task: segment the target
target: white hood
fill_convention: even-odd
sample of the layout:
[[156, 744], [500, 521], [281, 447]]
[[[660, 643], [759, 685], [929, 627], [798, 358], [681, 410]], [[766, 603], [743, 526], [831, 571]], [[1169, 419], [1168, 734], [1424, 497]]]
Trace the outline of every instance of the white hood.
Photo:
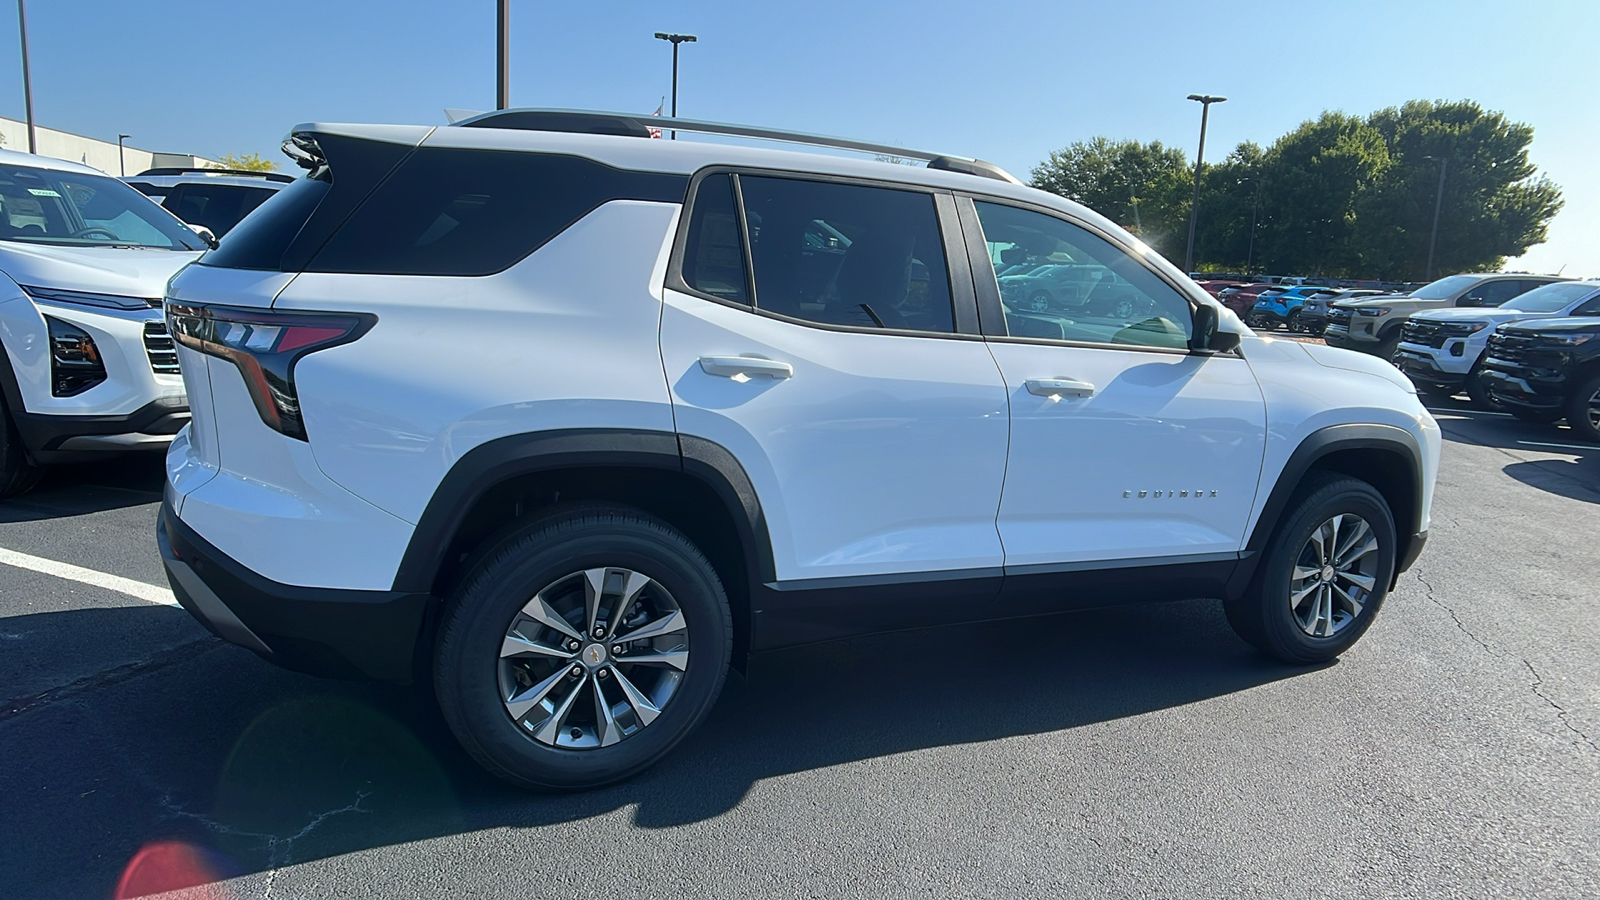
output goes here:
[[201, 251], [65, 246], [26, 243], [15, 241], [0, 241], [0, 271], [17, 284], [143, 298], [162, 298], [168, 280], [185, 265], [201, 255]]
[[1495, 325], [1518, 319], [1548, 317], [1552, 313], [1518, 311], [1520, 310], [1489, 307], [1481, 308], [1451, 308], [1414, 313], [1410, 316], [1412, 320], [1440, 323], [1451, 322], [1486, 322]]

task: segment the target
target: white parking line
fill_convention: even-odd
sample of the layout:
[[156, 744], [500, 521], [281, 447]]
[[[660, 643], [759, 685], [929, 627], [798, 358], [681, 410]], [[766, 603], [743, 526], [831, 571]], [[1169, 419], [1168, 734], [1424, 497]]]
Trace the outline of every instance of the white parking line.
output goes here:
[[1508, 413], [1478, 410], [1462, 409], [1441, 409], [1428, 407], [1428, 411], [1435, 413], [1451, 415], [1480, 416], [1512, 417], [1512, 414]]
[[0, 548], [0, 563], [119, 592], [152, 603], [173, 606], [179, 605], [172, 592], [166, 588], [66, 563]]
[[1592, 451], [1597, 449], [1596, 445], [1583, 445], [1543, 442], [1534, 441], [1518, 440], [1518, 444], [1534, 446], [1553, 447], [1576, 450], [1587, 451]]

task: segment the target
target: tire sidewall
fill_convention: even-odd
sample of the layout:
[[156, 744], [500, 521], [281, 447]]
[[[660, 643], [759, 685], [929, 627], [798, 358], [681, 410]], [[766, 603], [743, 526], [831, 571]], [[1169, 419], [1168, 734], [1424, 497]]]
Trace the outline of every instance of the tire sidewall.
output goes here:
[[[1382, 606], [1394, 574], [1397, 552], [1397, 535], [1390, 509], [1376, 489], [1351, 478], [1328, 482], [1304, 496], [1280, 528], [1259, 571], [1255, 599], [1258, 605], [1260, 638], [1266, 643], [1263, 649], [1287, 661], [1311, 663], [1332, 660], [1357, 642], [1370, 626]], [[1378, 536], [1380, 559], [1373, 590], [1358, 619], [1333, 637], [1317, 638], [1306, 634], [1296, 622], [1288, 600], [1291, 573], [1298, 557], [1315, 528], [1340, 513], [1353, 513], [1365, 520]]]
[[[558, 523], [511, 540], [508, 550], [495, 553], [468, 583], [448, 615], [435, 666], [436, 688], [447, 719], [473, 755], [488, 758], [497, 774], [524, 785], [546, 789], [581, 789], [620, 780], [645, 769], [666, 754], [705, 717], [721, 689], [731, 649], [731, 630], [725, 597], [712, 569], [687, 541], [664, 527], [635, 521]], [[499, 693], [499, 647], [518, 610], [538, 591], [571, 574], [599, 566], [627, 567], [655, 579], [675, 598], [689, 626], [690, 662], [678, 690], [654, 722], [611, 747], [585, 750], [560, 749], [541, 744], [509, 717]]]
[[1588, 420], [1588, 404], [1590, 397], [1600, 390], [1600, 374], [1592, 374], [1582, 379], [1575, 390], [1568, 398], [1565, 411], [1567, 423], [1575, 435], [1588, 442], [1600, 444], [1600, 432]]

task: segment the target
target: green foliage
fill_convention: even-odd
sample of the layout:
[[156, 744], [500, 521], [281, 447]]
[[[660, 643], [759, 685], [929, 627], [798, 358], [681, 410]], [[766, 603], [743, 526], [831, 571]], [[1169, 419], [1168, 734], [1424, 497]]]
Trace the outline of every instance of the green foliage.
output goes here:
[[255, 172], [271, 172], [277, 170], [278, 164], [274, 161], [266, 159], [255, 153], [245, 154], [236, 154], [230, 153], [222, 156], [218, 161], [221, 167], [231, 169]]
[[1175, 246], [1180, 252], [1187, 237], [1187, 221], [1192, 174], [1181, 150], [1164, 146], [1161, 142], [1111, 141], [1101, 136], [1086, 142], [1077, 142], [1052, 154], [1031, 172], [1031, 185], [1079, 201], [1136, 233], [1148, 244], [1170, 254]]
[[[1415, 101], [1362, 118], [1332, 111], [1306, 122], [1265, 149], [1244, 142], [1219, 163], [1203, 167], [1196, 255], [1201, 268], [1410, 280], [1424, 277], [1441, 161], [1447, 166], [1433, 274], [1496, 268], [1546, 238], [1548, 224], [1562, 206], [1560, 188], [1538, 173], [1527, 157], [1533, 129], [1471, 103]], [[1033, 185], [1077, 200], [1128, 227], [1171, 258], [1181, 258], [1185, 245], [1192, 175], [1182, 152], [1162, 145], [1097, 138], [1054, 153], [1033, 172]], [[1139, 184], [1138, 219], [1128, 198], [1131, 184]]]

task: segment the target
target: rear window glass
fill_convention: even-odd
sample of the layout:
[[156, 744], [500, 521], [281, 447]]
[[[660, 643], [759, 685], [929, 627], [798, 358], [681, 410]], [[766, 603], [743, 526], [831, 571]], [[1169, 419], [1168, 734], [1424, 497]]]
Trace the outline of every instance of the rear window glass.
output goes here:
[[291, 184], [238, 223], [219, 246], [202, 257], [201, 264], [229, 268], [268, 270], [279, 270], [286, 250], [330, 190], [331, 185], [328, 181], [303, 178]]
[[218, 238], [224, 236], [246, 216], [275, 193], [273, 189], [219, 184], [186, 183], [178, 185], [170, 191], [163, 204], [171, 212], [187, 223], [208, 228]]
[[608, 200], [625, 199], [683, 202], [687, 177], [620, 170], [583, 158], [556, 155], [424, 147], [405, 160], [332, 236], [307, 266], [307, 271], [382, 274], [478, 276], [505, 270]]

